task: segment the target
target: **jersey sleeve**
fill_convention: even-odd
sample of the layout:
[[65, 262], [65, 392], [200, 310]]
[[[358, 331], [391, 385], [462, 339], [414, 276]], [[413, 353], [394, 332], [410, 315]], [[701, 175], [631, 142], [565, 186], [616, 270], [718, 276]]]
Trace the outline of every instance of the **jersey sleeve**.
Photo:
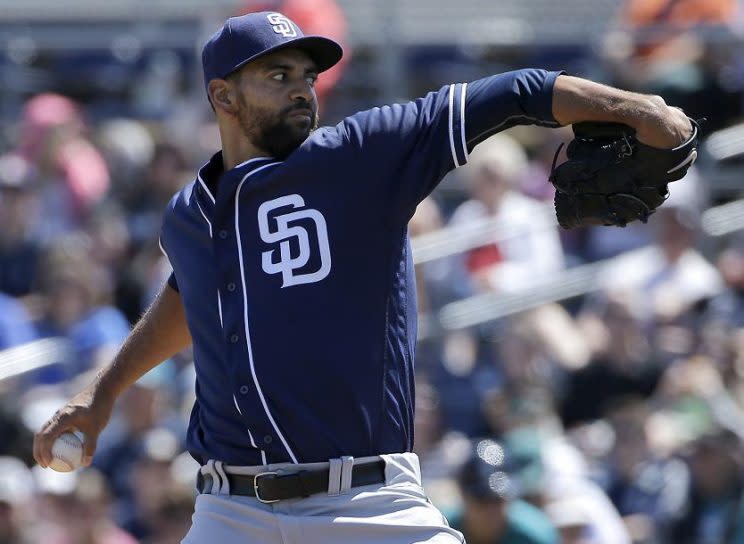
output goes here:
[[162, 253], [168, 262], [171, 269], [171, 272], [166, 280], [168, 285], [177, 292], [179, 292], [179, 289], [176, 277], [171, 265], [170, 258], [163, 244], [163, 236], [161, 235], [158, 241], [159, 247]]
[[455, 83], [408, 103], [385, 106], [359, 113], [344, 120], [340, 126], [351, 148], [357, 151], [355, 163], [358, 169], [385, 186], [393, 204], [402, 206], [401, 211], [409, 218], [418, 203], [426, 197], [449, 171], [467, 163], [468, 156], [473, 147], [495, 133], [519, 124], [533, 124], [549, 127], [560, 126], [552, 114], [552, 93], [554, 83], [560, 72], [550, 72], [539, 69], [525, 69], [496, 75], [468, 83]]
[[469, 154], [473, 147], [493, 134], [517, 125], [535, 125], [554, 128], [561, 126], [552, 115], [552, 96], [555, 79], [564, 72], [549, 72], [537, 69], [526, 69], [506, 73], [478, 80], [467, 85], [465, 100], [464, 128], [465, 140], [463, 144], [465, 155]]

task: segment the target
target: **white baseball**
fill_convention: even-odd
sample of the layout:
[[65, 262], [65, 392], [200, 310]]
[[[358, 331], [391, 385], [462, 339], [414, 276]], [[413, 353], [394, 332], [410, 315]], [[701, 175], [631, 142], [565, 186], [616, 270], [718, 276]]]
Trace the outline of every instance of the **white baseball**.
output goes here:
[[69, 472], [78, 468], [81, 466], [83, 454], [83, 443], [81, 439], [78, 435], [68, 432], [60, 435], [53, 444], [51, 451], [53, 458], [48, 467], [59, 472]]

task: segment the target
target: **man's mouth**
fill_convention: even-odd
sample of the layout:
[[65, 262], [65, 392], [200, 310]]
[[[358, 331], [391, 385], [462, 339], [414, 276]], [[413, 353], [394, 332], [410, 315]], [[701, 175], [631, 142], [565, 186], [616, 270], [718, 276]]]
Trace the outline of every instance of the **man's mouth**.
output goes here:
[[312, 110], [303, 108], [301, 109], [296, 109], [289, 112], [288, 115], [290, 117], [301, 117], [299, 118], [305, 117], [309, 120], [312, 120], [313, 114]]

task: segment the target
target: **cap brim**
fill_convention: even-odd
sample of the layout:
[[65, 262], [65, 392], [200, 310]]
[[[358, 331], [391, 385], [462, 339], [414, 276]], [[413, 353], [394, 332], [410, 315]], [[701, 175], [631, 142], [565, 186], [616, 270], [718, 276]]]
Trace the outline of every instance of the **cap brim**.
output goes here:
[[286, 49], [299, 49], [305, 51], [312, 59], [316, 64], [319, 72], [323, 72], [329, 69], [339, 62], [343, 55], [343, 49], [338, 43], [328, 38], [317, 36], [304, 36], [293, 40], [287, 41], [266, 50], [245, 60], [233, 68], [230, 73], [232, 73], [251, 62], [274, 52]]
[[317, 65], [319, 73], [328, 70], [340, 61], [343, 55], [343, 49], [338, 43], [328, 38], [320, 36], [306, 36], [281, 45], [272, 51], [287, 48], [297, 48], [306, 51]]

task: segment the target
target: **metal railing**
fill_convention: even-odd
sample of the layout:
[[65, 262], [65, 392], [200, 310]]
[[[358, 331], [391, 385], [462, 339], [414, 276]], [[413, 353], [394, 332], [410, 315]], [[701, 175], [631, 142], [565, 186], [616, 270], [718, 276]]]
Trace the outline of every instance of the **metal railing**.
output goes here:
[[68, 360], [71, 354], [70, 342], [63, 337], [53, 337], [41, 339], [0, 351], [0, 381], [46, 366]]

